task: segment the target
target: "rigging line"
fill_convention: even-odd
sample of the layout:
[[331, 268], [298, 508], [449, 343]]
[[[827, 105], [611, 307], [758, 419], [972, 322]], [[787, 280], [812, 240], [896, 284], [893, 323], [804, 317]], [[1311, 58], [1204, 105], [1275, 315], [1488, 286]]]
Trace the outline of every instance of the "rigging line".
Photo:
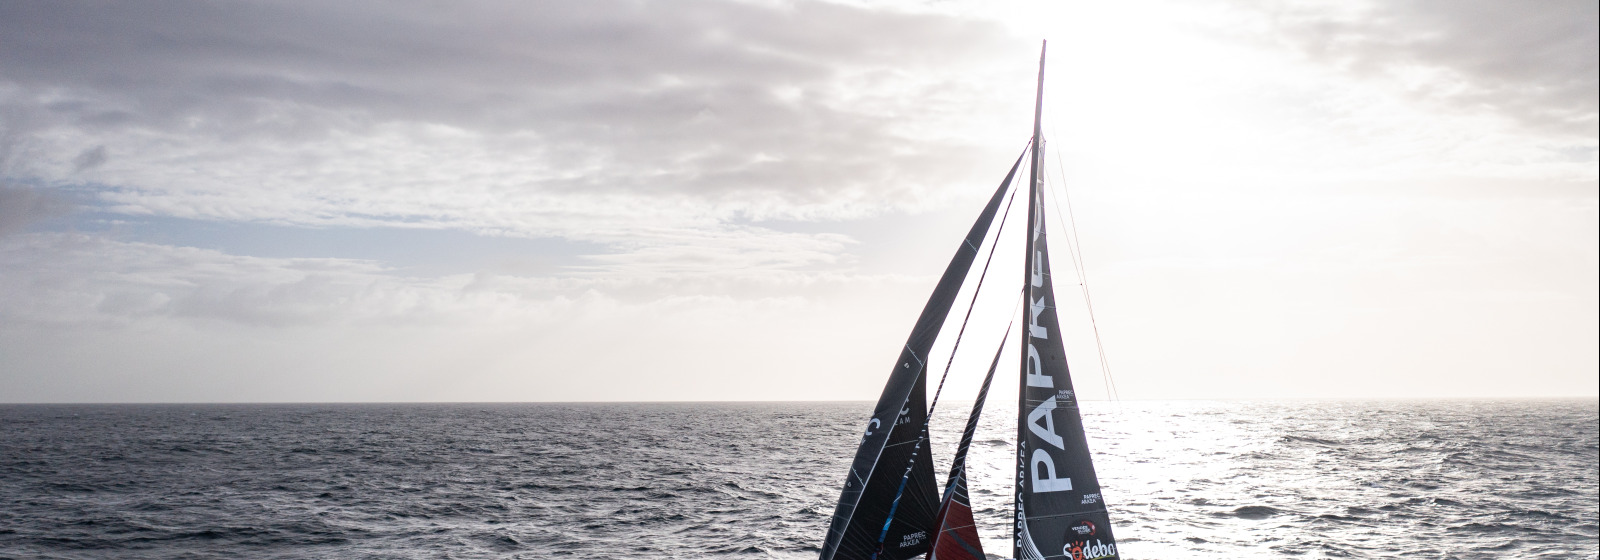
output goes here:
[[[1069, 195], [1066, 188], [1064, 166], [1059, 150], [1055, 153], [1057, 161], [1062, 192], [1067, 204], [1067, 217], [1071, 224], [1071, 236], [1068, 240], [1069, 247], [1080, 282], [1081, 289], [1095, 338], [1097, 352], [1102, 370], [1102, 374], [1109, 392], [1116, 402], [1120, 402], [1120, 395], [1110, 368], [1108, 357], [1104, 349], [1093, 306], [1086, 268], [1083, 263], [1081, 246], [1078, 242], [1079, 237]], [[1051, 201], [1056, 210], [1058, 224], [1066, 230], [1066, 225], [1060, 222], [1061, 209], [1056, 197], [1052, 196]]]
[[[1080, 242], [1081, 238], [1075, 227], [1075, 220], [1071, 213], [1070, 200], [1067, 213], [1074, 225], [1070, 230], [1060, 219], [1061, 213], [1059, 203], [1054, 191], [1050, 191], [1052, 205], [1056, 208], [1056, 220], [1063, 230], [1081, 294], [1084, 300], [1085, 309], [1091, 320], [1092, 329], [1096, 337], [1097, 351], [1097, 359], [1101, 368], [1103, 385], [1106, 389], [1108, 399], [1119, 401], [1120, 396], [1109, 373], [1109, 362], [1100, 339], [1093, 311], [1092, 299], [1088, 290], [1087, 274]], [[1062, 170], [1062, 182], [1064, 183], [1064, 170]], [[1060, 169], [1059, 154], [1058, 152], [1058, 169]]]
[[[1026, 155], [1028, 149], [1032, 144], [1031, 136], [1024, 144], [1021, 155]], [[973, 250], [975, 254], [980, 252], [978, 248], [971, 245], [970, 241], [963, 239], [964, 246]], [[1007, 203], [1006, 213], [1008, 214], [1011, 203], [1016, 193], [1014, 189]], [[929, 325], [926, 329], [942, 330], [943, 324], [941, 323], [936, 325]], [[999, 230], [997, 230], [994, 239], [994, 243], [998, 245], [999, 239]], [[1005, 215], [1003, 215], [1001, 221], [1001, 230], [1003, 230], [1005, 222]], [[914, 335], [926, 332], [926, 330], [918, 331], [913, 330]], [[992, 248], [990, 258], [992, 258], [993, 249]], [[1015, 183], [1015, 179], [1013, 177], [1013, 187]], [[985, 268], [987, 269], [987, 263]]]
[[[1014, 189], [1008, 199], [1007, 206], [1001, 220], [1000, 226], [997, 231], [984, 267], [974, 290], [961, 326], [953, 345], [945, 368], [942, 374], [939, 389], [942, 390], [943, 383], [949, 372], [974, 308], [988, 270], [1006, 224], [1006, 219], [1016, 194], [1021, 189]], [[935, 396], [931, 402], [928, 417], [931, 418], [938, 401], [939, 393], [937, 390]]]
[[[1074, 271], [1081, 285], [1086, 279], [1081, 253], [1081, 246], [1077, 240], [1078, 236], [1075, 227], [1069, 230], [1060, 220], [1060, 206], [1052, 200], [1052, 204], [1057, 208], [1056, 216], [1058, 224], [1062, 226], [1062, 233], [1065, 237], [1069, 251], [1070, 258], [1074, 267]], [[1065, 181], [1064, 169], [1059, 179], [1064, 185]], [[1057, 150], [1058, 170], [1061, 169], [1059, 162], [1059, 150]], [[1054, 198], [1054, 192], [1050, 190], [1049, 194]]]
[[[1066, 176], [1060, 150], [1055, 150], [1063, 197], [1067, 202], [1067, 215], [1072, 224], [1071, 235], [1068, 239], [1068, 248], [1078, 276], [1086, 310], [1089, 316], [1096, 343], [1097, 353], [1102, 369], [1102, 376], [1109, 393], [1116, 402], [1120, 403], [1120, 393], [1115, 383], [1114, 375], [1110, 369], [1109, 358], [1104, 349], [1094, 311], [1080, 242], [1081, 237], [1076, 229], [1075, 215], [1072, 211], [1069, 191], [1066, 186]], [[1060, 207], [1052, 192], [1052, 204], [1057, 208], [1057, 220], [1060, 225]]]
[[[1015, 326], [1021, 308], [1021, 304], [1026, 300], [1027, 288], [1027, 283], [1025, 279], [1022, 288], [1018, 290], [1017, 296], [1014, 302], [1013, 309], [1009, 314], [1010, 320], [1002, 332], [1001, 341], [1002, 348], [1008, 339], [1011, 329]], [[997, 510], [995, 514], [999, 514], [1003, 518], [1008, 518], [1011, 514], [1008, 512], [1001, 512]], [[986, 393], [980, 393], [978, 397], [979, 401], [986, 400]], [[972, 500], [971, 496], [968, 492], [969, 508]], [[924, 437], [926, 437], [927, 426], [925, 424], [924, 429]], [[952, 528], [970, 527], [968, 526], [961, 526]], [[936, 405], [937, 397], [934, 401]], [[976, 430], [974, 434], [976, 440]], [[932, 414], [930, 410], [930, 419]], [[975, 406], [979, 403], [975, 402]]]
[[[1052, 203], [1057, 209], [1056, 217], [1058, 224], [1062, 226], [1061, 233], [1064, 237], [1069, 253], [1069, 257], [1074, 268], [1074, 272], [1079, 281], [1080, 291], [1086, 280], [1085, 272], [1081, 255], [1081, 247], [1076, 240], [1077, 234], [1075, 227], [1069, 230], [1061, 221], [1059, 205], [1054, 202], [1054, 191], [1048, 191], [1052, 198]], [[1061, 181], [1065, 181], [1064, 172]]]
[[[1070, 196], [1066, 196], [1069, 210], [1065, 213], [1072, 224], [1070, 230], [1061, 220], [1060, 206], [1054, 191], [1047, 190], [1051, 196], [1052, 205], [1056, 208], [1056, 220], [1061, 227], [1079, 283], [1080, 289], [1096, 341], [1097, 357], [1101, 367], [1102, 379], [1107, 392], [1107, 396], [1115, 402], [1120, 402], [1120, 395], [1110, 370], [1109, 359], [1104, 350], [1092, 304], [1080, 241], [1081, 237], [1075, 227], [1075, 215], [1071, 210]], [[1061, 173], [1059, 178], [1063, 193], [1066, 193], [1064, 168], [1059, 151], [1057, 150], [1058, 169]]]
[[[1002, 348], [1007, 340], [1007, 336], [1012, 328], [1015, 324], [1017, 310], [1019, 309], [1024, 295], [1026, 293], [1024, 288], [1019, 294], [1011, 314], [1012, 319], [1007, 325], [1001, 338], [1001, 342]], [[933, 403], [930, 407], [930, 418], [932, 415], [932, 409], [937, 403], [937, 392]], [[985, 398], [986, 393], [979, 395], [979, 398]]]
[[[921, 450], [922, 445], [928, 438], [929, 425], [949, 372], [951, 363], [958, 348], [978, 296], [1007, 221], [1010, 209], [1018, 191], [1014, 177], [1009, 187], [1011, 191], [991, 248], [977, 283], [974, 288], [972, 297], [956, 339], [951, 350], [951, 356], [943, 373], [927, 412], [916, 443], [909, 458], [890, 510], [878, 539], [877, 546], [870, 558], [875, 560], [882, 548], [910, 475], [915, 465], [915, 461]], [[920, 369], [925, 370], [925, 365], [920, 364]]]
[[[1120, 395], [1110, 368], [1109, 359], [1104, 349], [1102, 338], [1099, 332], [1087, 276], [1087, 268], [1083, 260], [1083, 253], [1080, 242], [1081, 238], [1075, 227], [1075, 216], [1071, 209], [1070, 196], [1066, 194], [1064, 172], [1059, 152], [1056, 153], [1062, 176], [1062, 189], [1068, 205], [1067, 215], [1072, 224], [1073, 238], [1069, 240], [1073, 253], [1080, 281], [1080, 286], [1095, 338], [1098, 358], [1101, 366], [1102, 376], [1109, 394], [1116, 402], [1120, 402]], [[1057, 208], [1059, 224], [1060, 208], [1056, 198], [1052, 195], [1052, 204]]]

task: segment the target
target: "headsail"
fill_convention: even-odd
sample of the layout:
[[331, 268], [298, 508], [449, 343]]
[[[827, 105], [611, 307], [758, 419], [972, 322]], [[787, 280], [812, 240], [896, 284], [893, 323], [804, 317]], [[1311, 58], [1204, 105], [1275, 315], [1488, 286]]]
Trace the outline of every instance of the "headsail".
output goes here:
[[[860, 559], [901, 560], [926, 553], [939, 500], [930, 453], [926, 449], [912, 458], [927, 416], [925, 361], [981, 246], [1023, 158], [1019, 157], [968, 233], [935, 288], [900, 355], [865, 430], [821, 550], [820, 560], [853, 560]], [[912, 467], [908, 478], [904, 467], [910, 462]]]
[[992, 381], [1004, 348], [1003, 339], [980, 389], [957, 449], [936, 520], [936, 529], [929, 560], [986, 560], [972, 513], [967, 486], [966, 459]]
[[1066, 558], [1073, 560], [1118, 559], [1116, 545], [1087, 445], [1063, 347], [1051, 277], [1042, 206], [1041, 132], [1039, 114], [1042, 104], [1044, 55], [1041, 51], [1039, 93], [1036, 110], [1031, 170], [1026, 273], [1027, 310], [1021, 336], [1023, 341], [1018, 414], [1014, 557], [1018, 560]]

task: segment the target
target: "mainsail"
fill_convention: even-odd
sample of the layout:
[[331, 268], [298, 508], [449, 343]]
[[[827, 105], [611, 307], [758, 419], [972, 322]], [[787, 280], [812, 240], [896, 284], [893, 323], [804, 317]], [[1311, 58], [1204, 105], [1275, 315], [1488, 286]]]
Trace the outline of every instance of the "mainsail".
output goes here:
[[1087, 443], [1064, 352], [1052, 283], [1042, 203], [1041, 135], [1040, 114], [1042, 107], [1044, 55], [1041, 51], [1040, 72], [1031, 158], [1025, 291], [1027, 309], [1021, 329], [1022, 347], [1017, 434], [1017, 468], [1013, 557], [1019, 560], [1058, 558], [1083, 560], [1119, 558]]
[[992, 380], [999, 364], [1004, 345], [1002, 340], [978, 394], [956, 452], [935, 524], [936, 529], [929, 560], [986, 560], [972, 513], [967, 486], [966, 460]]
[[[902, 560], [931, 552], [932, 560], [975, 560], [984, 558], [967, 494], [966, 459], [986, 395], [1000, 358], [998, 350], [962, 437], [942, 501], [938, 493], [925, 433], [928, 419], [926, 359], [1021, 164], [1020, 156], [977, 219], [935, 288], [900, 355], [863, 434], [821, 550], [820, 560]], [[1069, 559], [1074, 560], [1120, 559], [1091, 459], [1064, 352], [1052, 283], [1042, 202], [1041, 131], [1044, 55], [1041, 50], [1039, 84], [1030, 154], [1028, 223], [1023, 296], [1028, 303], [1023, 317], [1017, 440], [1013, 557], [1019, 560]]]
[[1019, 157], [968, 233], [935, 288], [900, 355], [865, 430], [821, 550], [820, 560], [869, 559], [902, 560], [926, 553], [939, 499], [929, 447], [921, 441], [927, 416], [925, 361], [964, 281], [1023, 158]]

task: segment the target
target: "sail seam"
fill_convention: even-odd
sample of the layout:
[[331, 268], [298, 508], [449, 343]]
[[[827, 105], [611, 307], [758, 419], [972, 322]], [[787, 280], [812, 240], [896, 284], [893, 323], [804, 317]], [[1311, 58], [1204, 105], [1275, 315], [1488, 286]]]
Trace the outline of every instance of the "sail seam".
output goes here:
[[[919, 357], [911, 346], [908, 343], [905, 348], [906, 352], [915, 360], [916, 360], [919, 366], [919, 369], [925, 367], [925, 362]], [[907, 399], [909, 401], [909, 395]]]

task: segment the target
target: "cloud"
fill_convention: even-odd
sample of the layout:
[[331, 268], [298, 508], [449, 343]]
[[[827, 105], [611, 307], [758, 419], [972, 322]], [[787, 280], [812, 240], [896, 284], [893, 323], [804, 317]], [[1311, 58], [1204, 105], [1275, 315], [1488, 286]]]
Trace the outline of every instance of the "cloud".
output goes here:
[[5, 123], [16, 119], [4, 118], [4, 113], [0, 113], [0, 238], [19, 232], [38, 222], [67, 213], [73, 206], [67, 199], [51, 191], [14, 183], [7, 178], [25, 168], [26, 146], [25, 138], [12, 127], [3, 127]]
[[1338, 3], [1263, 7], [1273, 15], [1276, 35], [1309, 55], [1361, 75], [1380, 76], [1400, 82], [1416, 97], [1437, 102], [1458, 110], [1504, 115], [1530, 128], [1593, 141], [1600, 90], [1600, 42], [1596, 42], [1600, 22], [1595, 1], [1563, 0], [1532, 5], [1491, 1], [1409, 0], [1360, 4]]
[[121, 214], [318, 227], [390, 227], [462, 230], [487, 235], [572, 239], [607, 246], [585, 270], [669, 274], [740, 274], [752, 268], [804, 269], [839, 262], [840, 235], [784, 233], [749, 224], [766, 220], [840, 220], [929, 207], [982, 183], [1007, 159], [986, 139], [955, 133], [983, 115], [985, 92], [996, 88], [994, 54], [1021, 45], [994, 21], [810, 2], [747, 3], [729, 1], [643, 2], [605, 0], [579, 3], [456, 3], [443, 12], [436, 5], [375, 3], [216, 3], [176, 1], [134, 6], [91, 4], [0, 4], [0, 131], [29, 146], [28, 166], [7, 175], [37, 185], [83, 190], [98, 210]]
[[0, 238], [19, 232], [31, 225], [40, 221], [67, 213], [71, 208], [71, 204], [64, 199], [49, 192], [31, 188], [10, 187], [0, 183]]
[[[213, 250], [110, 239], [104, 236], [75, 233], [34, 233], [0, 239], [0, 286], [0, 318], [15, 324], [116, 327], [156, 319], [288, 328], [315, 325], [338, 325], [361, 328], [377, 325], [459, 325], [515, 319], [538, 323], [561, 322], [562, 310], [585, 298], [600, 297], [621, 302], [659, 302], [685, 298], [732, 297], [749, 300], [816, 296], [856, 282], [898, 284], [908, 278], [785, 271], [798, 263], [764, 263], [762, 259], [782, 258], [791, 252], [779, 251], [750, 257], [756, 264], [747, 264], [739, 252], [756, 250], [733, 243], [728, 252], [644, 248], [641, 255], [594, 256], [595, 264], [563, 277], [535, 277], [482, 273], [431, 277], [409, 276], [372, 261], [334, 258], [271, 258], [233, 255]], [[711, 285], [697, 273], [701, 266], [731, 268]], [[830, 247], [803, 249], [831, 255]]]
[[421, 312], [436, 312], [441, 286], [388, 275], [375, 263], [334, 259], [270, 259], [227, 255], [216, 251], [142, 243], [121, 242], [83, 234], [31, 234], [0, 241], [0, 266], [13, 272], [0, 279], [8, 296], [0, 300], [0, 314], [15, 322], [68, 325], [125, 325], [145, 318], [166, 317], [221, 320], [243, 324], [282, 325], [400, 319]]
[[108, 158], [108, 153], [104, 145], [100, 145], [85, 150], [73, 159], [73, 171], [80, 172], [97, 167], [105, 163]]
[[72, 233], [32, 233], [0, 239], [0, 391], [4, 399], [22, 401], [129, 401], [596, 400], [836, 398], [841, 386], [868, 392], [876, 390], [878, 367], [891, 358], [904, 323], [924, 294], [906, 288], [906, 279], [816, 276], [779, 278], [762, 275], [733, 281], [735, 286], [669, 287], [650, 284], [674, 279], [527, 277], [473, 273], [433, 278], [405, 276], [371, 261], [317, 258], [260, 258]]
[[[476, 190], [497, 196], [555, 196], [602, 199], [608, 192], [667, 199], [688, 197], [714, 214], [798, 217], [858, 215], [968, 174], [964, 166], [987, 151], [969, 139], [914, 136], [915, 121], [962, 118], [917, 104], [931, 92], [973, 92], [984, 83], [971, 73], [985, 57], [1011, 44], [995, 23], [807, 2], [768, 4], [702, 2], [605, 2], [453, 5], [447, 13], [420, 4], [232, 3], [165, 2], [140, 6], [7, 4], [0, 15], [0, 103], [41, 123], [39, 136], [68, 162], [73, 154], [118, 152], [123, 163], [102, 167], [94, 178], [124, 188], [120, 198], [192, 198], [183, 209], [146, 208], [230, 219], [296, 220], [306, 209], [263, 206], [254, 183], [289, 180], [310, 192], [293, 193], [318, 214], [357, 214], [380, 219], [463, 219], [453, 208], [421, 209], [447, 194]], [[104, 159], [80, 155], [72, 167], [83, 171]]]
[[[0, 3], [0, 182], [0, 393], [22, 400], [258, 400], [870, 398], [941, 266], [1029, 131], [1038, 43], [1013, 34], [1049, 35], [1052, 49], [1045, 124], [1062, 156], [1047, 166], [1071, 185], [1088, 260], [1109, 345], [1123, 344], [1148, 395], [1217, 396], [1307, 367], [1303, 356], [1343, 356], [1319, 367], [1385, 377], [1452, 380], [1531, 368], [1586, 383], [1592, 375], [1594, 253], [1594, 210], [1594, 9], [1569, 3], [1541, 11], [1476, 3], [1273, 4], [1210, 3], [949, 3], [901, 8], [803, 1], [601, 1], [574, 3]], [[62, 228], [38, 227], [68, 199], [87, 208]], [[1386, 368], [1364, 365], [1370, 341], [1393, 345]], [[530, 253], [542, 258], [538, 267], [501, 266], [490, 261]], [[1427, 302], [1386, 312], [1374, 330], [1373, 302]], [[1505, 358], [1486, 362], [1456, 347], [1503, 348]], [[482, 250], [486, 236], [533, 238]], [[1229, 365], [1196, 377], [1195, 362]], [[1308, 384], [1276, 395], [1322, 394]]]

